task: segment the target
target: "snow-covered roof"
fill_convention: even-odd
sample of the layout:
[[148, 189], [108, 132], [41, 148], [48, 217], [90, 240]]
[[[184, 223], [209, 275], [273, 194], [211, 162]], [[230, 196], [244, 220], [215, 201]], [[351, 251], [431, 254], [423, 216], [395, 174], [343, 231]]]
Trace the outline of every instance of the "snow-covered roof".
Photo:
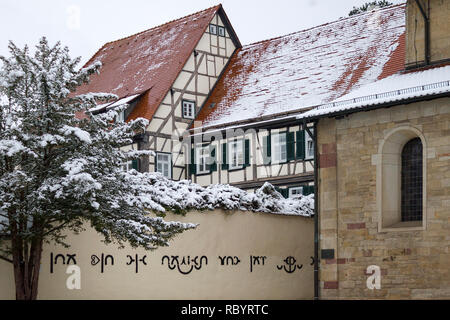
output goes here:
[[106, 109], [113, 109], [117, 107], [119, 107], [132, 101], [142, 95], [143, 94], [135, 94], [118, 100], [114, 102], [111, 102], [99, 105], [95, 107], [90, 109], [89, 111], [93, 112], [97, 112]]
[[215, 88], [196, 119], [203, 122], [204, 127], [225, 125], [244, 120], [258, 120], [273, 115], [292, 112], [307, 106], [315, 106], [332, 101], [354, 90], [400, 71], [404, 66], [405, 44], [405, 4], [400, 4], [343, 19], [293, 34], [245, 46], [235, 54]]
[[356, 110], [365, 107], [389, 103], [398, 101], [399, 102], [409, 99], [445, 93], [450, 93], [450, 65], [437, 67], [424, 70], [412, 71], [396, 74], [384, 79], [380, 80], [357, 89], [329, 103], [317, 107], [298, 116], [299, 119], [315, 117], [331, 114], [339, 112]]
[[146, 104], [135, 108], [129, 118], [133, 119], [139, 117], [150, 119], [187, 61], [214, 16], [219, 10], [223, 10], [221, 4], [208, 9], [122, 39], [105, 44], [86, 64], [86, 67], [96, 62], [102, 62], [102, 67], [99, 74], [90, 76], [90, 83], [82, 86], [77, 90], [76, 94], [85, 94], [91, 92], [106, 92], [114, 94], [121, 98], [136, 94], [143, 93], [151, 89], [151, 93]]

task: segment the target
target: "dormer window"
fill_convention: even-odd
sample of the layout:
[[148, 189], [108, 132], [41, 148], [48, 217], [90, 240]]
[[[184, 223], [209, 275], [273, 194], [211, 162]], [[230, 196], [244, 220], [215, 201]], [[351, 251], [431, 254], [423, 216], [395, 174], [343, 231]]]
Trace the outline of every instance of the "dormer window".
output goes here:
[[183, 118], [190, 119], [194, 119], [195, 115], [195, 102], [186, 100], [183, 100], [182, 103], [182, 114]]
[[216, 35], [217, 35], [217, 26], [212, 24], [210, 24], [209, 30], [211, 34]]

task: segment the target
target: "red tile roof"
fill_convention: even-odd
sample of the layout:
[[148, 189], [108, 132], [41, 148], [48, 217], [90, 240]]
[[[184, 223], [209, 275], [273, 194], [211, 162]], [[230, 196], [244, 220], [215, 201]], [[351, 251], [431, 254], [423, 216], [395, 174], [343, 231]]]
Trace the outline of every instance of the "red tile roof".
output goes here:
[[121, 98], [148, 91], [141, 100], [131, 114], [128, 119], [133, 119], [140, 117], [151, 119], [158, 106], [162, 101], [199, 41], [214, 16], [222, 6], [218, 5], [202, 11], [119, 40], [107, 43], [87, 62], [86, 66], [98, 61], [102, 62], [100, 74], [91, 76], [90, 83], [79, 88], [76, 94], [82, 94], [90, 92], [106, 92], [116, 94]]
[[335, 99], [361, 86], [386, 77], [404, 69], [405, 51], [405, 3], [343, 19], [289, 35], [245, 46], [234, 55], [210, 96], [205, 103], [196, 120], [203, 121], [203, 126], [221, 126], [248, 120], [247, 122], [269, 118], [273, 115], [292, 112], [304, 108], [319, 105]]

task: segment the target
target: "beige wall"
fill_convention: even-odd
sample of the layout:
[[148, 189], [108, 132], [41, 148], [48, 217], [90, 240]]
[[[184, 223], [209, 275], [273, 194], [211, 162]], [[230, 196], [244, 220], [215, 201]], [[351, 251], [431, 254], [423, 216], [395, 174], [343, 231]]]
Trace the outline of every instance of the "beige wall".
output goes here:
[[[430, 40], [431, 62], [438, 61], [446, 59], [450, 59], [450, 1], [446, 0], [430, 0]], [[415, 0], [408, 0], [407, 16], [406, 20], [407, 26], [407, 33], [406, 42], [407, 46], [406, 55], [406, 65], [412, 65], [424, 62], [425, 35], [423, 18], [417, 5]], [[421, 0], [423, 6], [427, 11], [426, 1]]]
[[[322, 259], [320, 265], [321, 298], [374, 298], [379, 299], [450, 298], [450, 99], [446, 98], [354, 114], [342, 119], [321, 119], [318, 126], [318, 138], [320, 158], [319, 189], [320, 249], [335, 249], [335, 259]], [[425, 142], [426, 167], [424, 183], [426, 190], [426, 196], [423, 225], [411, 227], [400, 225], [390, 229], [379, 228], [380, 216], [380, 194], [377, 167], [380, 163], [379, 147], [397, 128], [412, 127]], [[366, 283], [368, 276], [365, 271], [371, 264], [381, 267], [381, 290], [368, 290]]]
[[[313, 266], [310, 265], [313, 254], [313, 219], [293, 216], [275, 215], [236, 211], [208, 211], [203, 213], [196, 212], [188, 213], [186, 217], [168, 215], [166, 220], [173, 220], [200, 223], [198, 228], [182, 234], [174, 240], [168, 248], [161, 248], [151, 252], [127, 248], [119, 250], [114, 246], [103, 245], [96, 233], [90, 230], [78, 236], [70, 235], [68, 239], [72, 247], [68, 249], [48, 245], [44, 250], [40, 277], [39, 299], [239, 299], [309, 299], [313, 297]], [[59, 254], [76, 254], [77, 265], [81, 268], [81, 290], [67, 290], [66, 281], [69, 276], [65, 272], [67, 266], [60, 264], [54, 265], [54, 274], [50, 273], [50, 253]], [[174, 256], [186, 257], [207, 256], [207, 264], [187, 275], [180, 274], [177, 269], [169, 270], [166, 261], [162, 266], [162, 259], [165, 255]], [[12, 267], [7, 263], [0, 261], [0, 299], [14, 299]], [[105, 266], [104, 274], [100, 272], [100, 264], [91, 266], [91, 254], [101, 257], [101, 253], [113, 255], [115, 260], [114, 266]], [[286, 265], [284, 260], [291, 256], [304, 266], [291, 274], [276, 267]], [[147, 266], [139, 264], [139, 273], [135, 273], [135, 265], [127, 265], [127, 255], [137, 255], [141, 258], [147, 254]], [[222, 265], [219, 256], [237, 256], [241, 261], [236, 265]], [[266, 256], [264, 265], [255, 265], [250, 273], [250, 256]], [[181, 265], [182, 271], [188, 271], [188, 265]]]

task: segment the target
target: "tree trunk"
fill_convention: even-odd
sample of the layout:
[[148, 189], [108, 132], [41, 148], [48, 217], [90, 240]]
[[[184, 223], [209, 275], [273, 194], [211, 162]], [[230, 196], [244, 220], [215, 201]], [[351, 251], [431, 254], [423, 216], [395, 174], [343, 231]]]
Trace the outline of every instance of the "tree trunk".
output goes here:
[[42, 254], [42, 247], [43, 243], [42, 239], [34, 239], [28, 250], [28, 245], [24, 245], [21, 240], [15, 239], [13, 241], [13, 261], [15, 282], [16, 294], [16, 300], [36, 300], [38, 292], [39, 273]]

